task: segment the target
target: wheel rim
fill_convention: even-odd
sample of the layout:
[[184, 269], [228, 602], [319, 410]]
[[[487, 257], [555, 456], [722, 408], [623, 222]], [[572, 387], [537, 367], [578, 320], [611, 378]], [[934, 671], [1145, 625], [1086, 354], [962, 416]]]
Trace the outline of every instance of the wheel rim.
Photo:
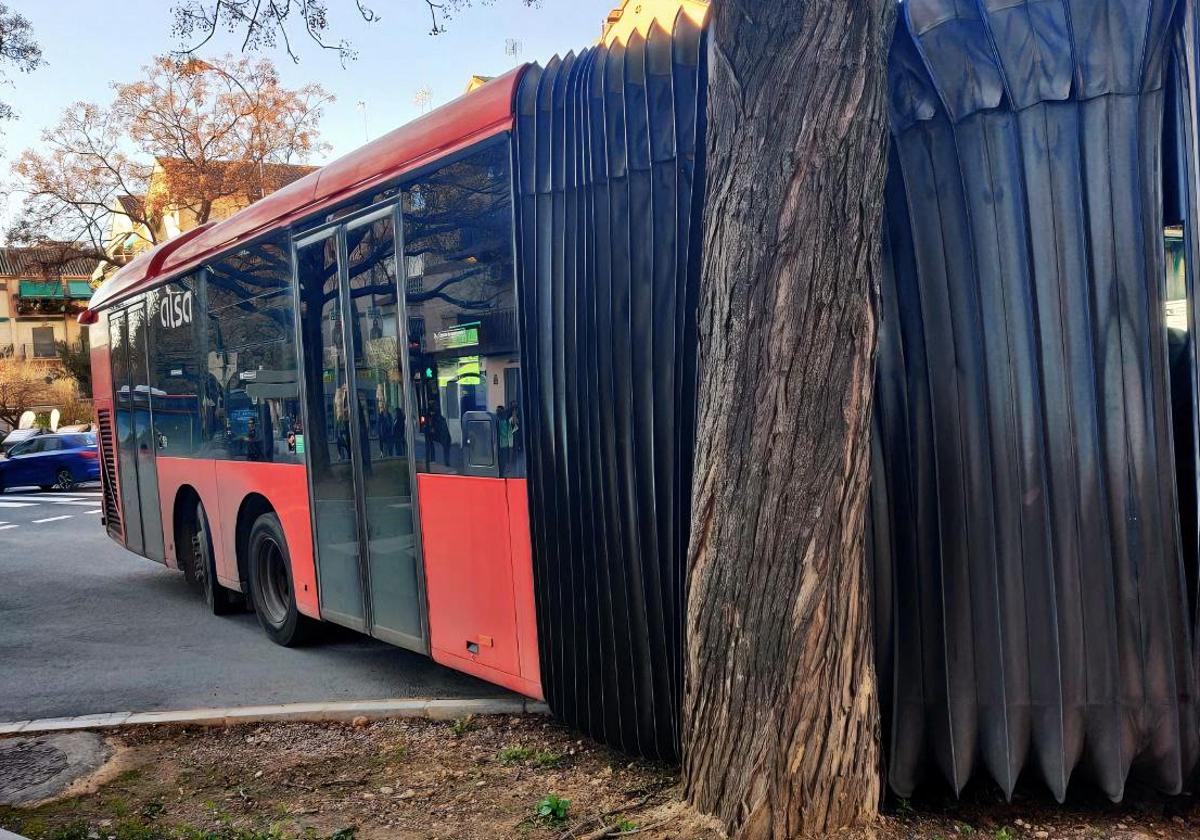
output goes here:
[[255, 599], [255, 603], [269, 623], [277, 627], [286, 623], [290, 601], [290, 584], [286, 564], [281, 548], [274, 538], [265, 535], [259, 542], [255, 566], [257, 579], [257, 594], [261, 597]]
[[55, 488], [62, 490], [68, 490], [72, 488], [75, 483], [73, 478], [68, 470], [63, 469], [57, 473]]

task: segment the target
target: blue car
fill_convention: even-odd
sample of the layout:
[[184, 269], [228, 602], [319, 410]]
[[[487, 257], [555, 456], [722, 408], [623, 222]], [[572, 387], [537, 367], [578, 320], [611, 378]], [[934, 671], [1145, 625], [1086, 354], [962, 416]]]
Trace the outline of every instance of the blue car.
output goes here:
[[0, 461], [0, 494], [7, 488], [37, 486], [44, 490], [52, 489], [71, 490], [78, 482], [99, 480], [100, 470], [96, 435], [90, 433], [44, 434], [15, 444]]

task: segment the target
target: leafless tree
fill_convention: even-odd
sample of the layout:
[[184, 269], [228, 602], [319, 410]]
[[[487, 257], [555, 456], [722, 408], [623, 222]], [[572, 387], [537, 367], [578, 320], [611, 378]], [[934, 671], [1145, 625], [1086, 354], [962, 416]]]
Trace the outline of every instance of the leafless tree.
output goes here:
[[51, 371], [44, 365], [19, 357], [6, 348], [0, 347], [0, 422], [11, 428], [16, 427], [23, 412], [33, 407], [50, 403], [53, 398], [52, 384], [58, 371]]
[[243, 57], [208, 60], [165, 56], [154, 59], [138, 81], [114, 85], [114, 100], [106, 107], [79, 101], [66, 110], [58, 124], [43, 132], [41, 147], [24, 151], [14, 165], [15, 191], [23, 197], [20, 214], [9, 235], [12, 241], [30, 243], [54, 241], [78, 243], [79, 252], [102, 260], [113, 217], [125, 217], [132, 245], [157, 244], [165, 212], [187, 210], [198, 225], [210, 219], [216, 202], [241, 195], [253, 200], [280, 187], [297, 173], [287, 165], [305, 162], [320, 149], [319, 118], [332, 97], [316, 83], [297, 89], [284, 88], [271, 61]]
[[[10, 86], [14, 84], [7, 74], [10, 68], [22, 73], [32, 72], [44, 63], [41, 50], [34, 38], [31, 24], [24, 16], [12, 10], [4, 3], [0, 2], [0, 84]], [[12, 119], [15, 115], [11, 105], [0, 100], [0, 120]]]
[[[295, 40], [307, 38], [323, 49], [335, 52], [344, 63], [357, 57], [350, 40], [333, 35], [331, 17], [326, 0], [181, 0], [173, 8], [174, 16], [173, 35], [180, 41], [180, 53], [190, 53], [202, 48], [221, 30], [240, 36], [242, 51], [283, 48], [294, 61], [299, 61], [299, 50]], [[430, 23], [430, 35], [445, 32], [446, 23], [457, 13], [477, 3], [486, 4], [495, 0], [410, 0], [413, 6], [425, 9]], [[363, 0], [334, 0], [369, 24], [382, 19], [380, 14]], [[542, 0], [520, 0], [525, 6], [539, 7]]]

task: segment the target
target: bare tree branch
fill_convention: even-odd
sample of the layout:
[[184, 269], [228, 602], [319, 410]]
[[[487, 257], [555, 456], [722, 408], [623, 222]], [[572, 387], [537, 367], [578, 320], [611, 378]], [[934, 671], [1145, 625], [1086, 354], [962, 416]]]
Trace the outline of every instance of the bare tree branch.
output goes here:
[[[241, 48], [243, 52], [275, 49], [279, 44], [293, 61], [299, 61], [289, 29], [296, 26], [323, 50], [336, 51], [343, 64], [356, 58], [356, 53], [349, 41], [341, 38], [330, 39], [331, 21], [326, 0], [257, 0], [178, 0], [173, 7], [174, 19], [172, 34], [179, 42], [178, 56], [194, 53], [208, 43], [218, 30], [241, 34]], [[490, 4], [493, 0], [419, 0], [425, 4], [431, 20], [430, 35], [446, 32], [446, 23], [457, 12], [476, 4]], [[354, 12], [369, 25], [383, 18], [363, 0], [353, 0]], [[524, 6], [539, 7], [542, 0], [519, 0]], [[337, 3], [349, 5], [348, 0], [333, 0]]]
[[[0, 2], [0, 84], [11, 87], [13, 83], [6, 70], [11, 67], [22, 73], [30, 73], [45, 63], [39, 46], [34, 39], [32, 26], [24, 16], [10, 9], [5, 3]], [[0, 120], [8, 120], [15, 117], [14, 111], [8, 103], [0, 101]]]
[[122, 260], [168, 234], [163, 222], [170, 214], [181, 213], [180, 224], [206, 222], [222, 201], [230, 210], [268, 194], [296, 176], [292, 166], [325, 149], [319, 137], [319, 119], [332, 97], [317, 84], [294, 89], [284, 88], [270, 60], [228, 57], [210, 60], [161, 56], [144, 68], [141, 80], [114, 85], [114, 100], [107, 108], [78, 102], [66, 111], [57, 125], [44, 132], [42, 148], [24, 151], [12, 169], [19, 182], [13, 192], [24, 198], [19, 219], [8, 235], [16, 242], [68, 241], [83, 244], [109, 261]]

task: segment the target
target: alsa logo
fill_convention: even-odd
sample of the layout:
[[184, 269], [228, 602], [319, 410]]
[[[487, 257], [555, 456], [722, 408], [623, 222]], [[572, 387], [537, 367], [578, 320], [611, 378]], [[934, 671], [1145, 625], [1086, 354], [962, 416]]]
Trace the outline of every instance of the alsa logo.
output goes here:
[[191, 290], [179, 294], [167, 290], [160, 307], [160, 323], [165, 328], [175, 328], [191, 324], [193, 319], [193, 294]]

